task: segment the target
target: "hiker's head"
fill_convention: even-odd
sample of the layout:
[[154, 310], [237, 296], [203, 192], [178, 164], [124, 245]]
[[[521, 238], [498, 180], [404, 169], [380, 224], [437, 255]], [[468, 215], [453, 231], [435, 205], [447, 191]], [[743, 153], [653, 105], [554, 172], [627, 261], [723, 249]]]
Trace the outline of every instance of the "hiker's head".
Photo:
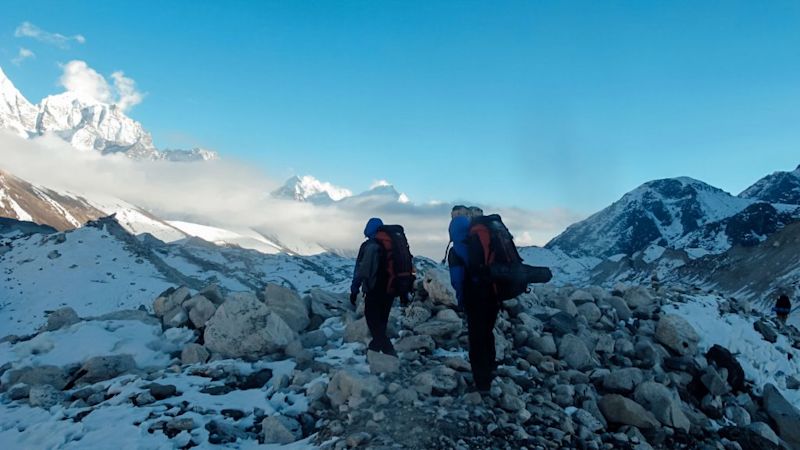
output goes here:
[[373, 238], [377, 232], [379, 227], [380, 227], [384, 224], [380, 218], [370, 218], [367, 223], [364, 230], [364, 235], [369, 238]]
[[454, 242], [460, 242], [466, 239], [469, 232], [470, 223], [470, 219], [465, 216], [457, 216], [452, 219], [449, 228], [449, 232], [450, 240]]
[[468, 216], [469, 212], [469, 210], [466, 206], [462, 205], [457, 205], [452, 208], [451, 213], [451, 218], [453, 218], [461, 216]]
[[468, 208], [469, 213], [468, 216], [471, 217], [480, 217], [484, 215], [483, 211], [480, 207], [474, 206], [472, 206]]

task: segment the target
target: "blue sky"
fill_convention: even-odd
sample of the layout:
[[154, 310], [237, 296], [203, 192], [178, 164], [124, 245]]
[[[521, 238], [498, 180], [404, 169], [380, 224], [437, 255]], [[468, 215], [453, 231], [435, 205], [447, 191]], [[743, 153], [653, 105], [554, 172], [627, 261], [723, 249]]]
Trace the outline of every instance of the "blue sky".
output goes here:
[[[106, 77], [121, 69], [146, 96], [129, 114], [152, 132], [158, 147], [206, 146], [226, 157], [249, 161], [277, 179], [305, 173], [359, 192], [378, 179], [387, 179], [416, 201], [462, 200], [535, 209], [561, 207], [582, 213], [595, 212], [643, 182], [662, 177], [693, 176], [736, 194], [766, 173], [796, 168], [800, 155], [800, 1], [745, 2], [585, 2], [355, 1], [215, 2], [27, 1], [7, 0], [0, 21], [0, 66], [32, 102], [59, 91], [60, 64], [80, 59]], [[13, 34], [25, 20], [51, 33], [85, 36], [85, 43], [70, 41], [67, 49]], [[21, 47], [37, 56], [12, 64]]]

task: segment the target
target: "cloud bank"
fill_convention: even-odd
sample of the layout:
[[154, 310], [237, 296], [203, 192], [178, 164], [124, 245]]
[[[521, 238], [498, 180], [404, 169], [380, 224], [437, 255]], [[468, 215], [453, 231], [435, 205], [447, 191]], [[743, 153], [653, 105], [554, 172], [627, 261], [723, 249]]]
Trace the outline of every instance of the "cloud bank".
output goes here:
[[69, 48], [71, 42], [75, 42], [83, 45], [86, 41], [85, 37], [79, 34], [71, 36], [66, 36], [59, 33], [48, 32], [31, 23], [26, 21], [19, 25], [14, 32], [14, 36], [20, 38], [22, 37], [29, 38], [64, 49]]
[[[164, 220], [181, 220], [235, 230], [252, 228], [268, 235], [276, 236], [285, 242], [304, 242], [317, 243], [328, 249], [355, 250], [361, 241], [364, 224], [369, 217], [381, 217], [385, 223], [399, 223], [405, 227], [414, 254], [441, 259], [448, 241], [447, 229], [451, 205], [446, 203], [424, 204], [390, 202], [377, 200], [347, 204], [318, 205], [272, 198], [268, 194], [282, 184], [244, 163], [223, 160], [199, 163], [135, 162], [121, 156], [103, 156], [90, 152], [80, 152], [58, 138], [50, 136], [29, 140], [0, 132], [0, 168], [28, 181], [51, 188], [65, 189], [77, 194], [113, 196], [150, 210]], [[499, 212], [516, 238], [518, 245], [543, 244], [581, 217], [567, 210], [534, 211], [512, 208], [494, 208], [490, 205], [481, 205], [486, 212]]]
[[105, 77], [89, 66], [85, 61], [73, 60], [62, 66], [63, 72], [59, 80], [60, 84], [67, 90], [103, 103], [116, 103], [124, 112], [143, 101], [143, 94], [136, 89], [136, 85], [134, 80], [125, 76], [123, 71], [116, 71], [111, 74], [113, 85], [109, 84]]

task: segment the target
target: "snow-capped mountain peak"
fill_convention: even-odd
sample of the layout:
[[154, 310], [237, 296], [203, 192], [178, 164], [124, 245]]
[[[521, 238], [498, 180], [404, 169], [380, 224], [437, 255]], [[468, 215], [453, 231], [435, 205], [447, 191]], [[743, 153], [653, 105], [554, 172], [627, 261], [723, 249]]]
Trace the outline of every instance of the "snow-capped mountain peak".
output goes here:
[[37, 112], [36, 107], [27, 100], [16, 88], [0, 67], [0, 129], [7, 129], [22, 137], [28, 138], [28, 131], [32, 129], [35, 123]]
[[28, 138], [48, 134], [54, 134], [67, 141], [80, 150], [101, 152], [102, 154], [121, 153], [133, 159], [142, 160], [199, 161], [217, 159], [217, 153], [204, 149], [180, 150], [159, 150], [153, 143], [151, 136], [140, 123], [127, 116], [118, 105], [103, 102], [85, 93], [69, 91], [46, 97], [36, 106], [27, 101], [0, 68], [0, 129], [7, 129], [24, 138]]
[[788, 172], [778, 171], [764, 177], [740, 193], [738, 197], [774, 203], [800, 205], [800, 165], [794, 171]]
[[341, 200], [352, 195], [352, 192], [348, 189], [336, 186], [328, 182], [323, 182], [310, 175], [304, 176], [293, 176], [280, 188], [272, 193], [274, 197], [289, 199], [300, 201], [311, 201], [317, 203], [323, 202], [337, 201]]

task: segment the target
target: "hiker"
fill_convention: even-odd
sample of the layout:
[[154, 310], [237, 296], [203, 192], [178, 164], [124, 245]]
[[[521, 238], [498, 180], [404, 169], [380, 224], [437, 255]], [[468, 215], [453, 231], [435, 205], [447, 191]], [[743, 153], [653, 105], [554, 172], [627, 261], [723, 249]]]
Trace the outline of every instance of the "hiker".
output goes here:
[[548, 268], [524, 265], [509, 232], [498, 215], [483, 216], [481, 210], [479, 215], [471, 217], [457, 216], [452, 218], [448, 230], [452, 245], [447, 255], [452, 287], [455, 291], [458, 304], [466, 313], [468, 331], [469, 357], [476, 390], [484, 394], [490, 389], [496, 362], [495, 341], [493, 330], [503, 301], [513, 298], [527, 291], [528, 283], [541, 283], [549, 281], [553, 275]]
[[459, 216], [469, 216], [469, 212], [470, 212], [468, 207], [463, 205], [457, 205], [452, 208], [451, 213], [451, 219], [452, 219]]
[[380, 218], [370, 218], [363, 232], [366, 239], [359, 249], [350, 290], [350, 302], [355, 306], [360, 289], [364, 294], [364, 313], [372, 339], [368, 346], [369, 350], [396, 356], [396, 352], [386, 333], [389, 316], [395, 297], [400, 296], [402, 303], [408, 303], [408, 294], [413, 288], [415, 273], [409, 248], [403, 229], [398, 225], [384, 225]]
[[772, 310], [775, 312], [778, 319], [781, 323], [785, 325], [789, 314], [791, 310], [791, 303], [789, 297], [785, 294], [781, 294], [777, 300], [775, 306]]

